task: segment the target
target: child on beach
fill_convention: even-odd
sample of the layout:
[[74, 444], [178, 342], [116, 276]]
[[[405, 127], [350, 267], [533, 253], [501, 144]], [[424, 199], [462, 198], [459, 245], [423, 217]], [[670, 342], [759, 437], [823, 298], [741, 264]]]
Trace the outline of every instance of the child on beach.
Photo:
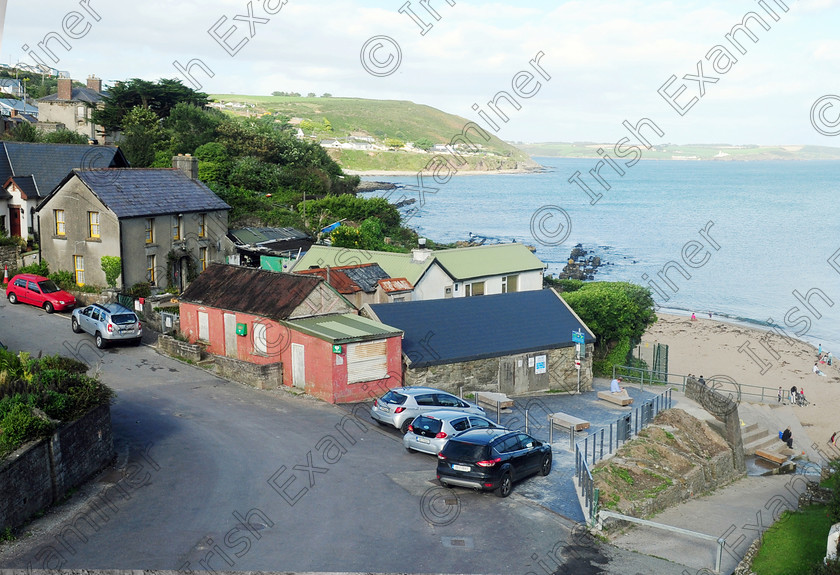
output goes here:
[[826, 374], [821, 371], [818, 366], [818, 362], [815, 362], [814, 366], [813, 367], [813, 371], [816, 375], [821, 376], [825, 376]]

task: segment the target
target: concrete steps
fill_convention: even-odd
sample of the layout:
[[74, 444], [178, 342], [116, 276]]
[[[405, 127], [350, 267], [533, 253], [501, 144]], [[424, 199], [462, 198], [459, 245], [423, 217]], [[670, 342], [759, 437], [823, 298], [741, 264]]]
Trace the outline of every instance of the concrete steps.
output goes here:
[[745, 455], [754, 455], [757, 450], [776, 452], [780, 452], [781, 448], [786, 448], [785, 444], [780, 441], [777, 432], [772, 433], [766, 428], [756, 423], [752, 423], [741, 428]]

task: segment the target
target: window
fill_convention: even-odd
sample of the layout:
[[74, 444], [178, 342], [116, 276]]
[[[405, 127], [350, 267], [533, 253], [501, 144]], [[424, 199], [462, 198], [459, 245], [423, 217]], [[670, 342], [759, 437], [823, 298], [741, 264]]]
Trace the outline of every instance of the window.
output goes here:
[[469, 427], [467, 417], [452, 421], [451, 425], [456, 432], [465, 431]]
[[181, 215], [177, 215], [179, 216], [174, 216], [173, 227], [173, 240], [179, 240], [183, 237], [182, 230], [183, 219]]
[[464, 293], [466, 297], [484, 295], [484, 282], [476, 282], [465, 285], [465, 291]]
[[266, 325], [259, 323], [253, 323], [253, 331], [254, 353], [260, 355], [267, 355], [267, 346]]
[[66, 234], [65, 219], [65, 215], [64, 210], [54, 210], [55, 226], [55, 231], [56, 235], [60, 236], [64, 236]]
[[424, 394], [416, 396], [415, 400], [418, 406], [435, 406], [434, 394]]
[[156, 285], [155, 277], [156, 259], [156, 255], [147, 255], [147, 280], [152, 287]]
[[100, 238], [100, 216], [99, 212], [88, 212], [89, 220], [89, 238]]
[[77, 285], [81, 286], [85, 285], [84, 257], [80, 255], [76, 255], [74, 258], [75, 280]]
[[146, 221], [145, 233], [146, 235], [146, 243], [149, 244], [154, 243], [154, 218], [147, 218]]
[[511, 276], [506, 276], [502, 277], [502, 293], [510, 293], [517, 292], [518, 288], [518, 275], [513, 275]]
[[207, 252], [208, 248], [202, 246], [199, 250], [200, 267], [200, 271], [204, 271], [207, 266]]
[[206, 214], [199, 214], [198, 219], [198, 237], [206, 237]]

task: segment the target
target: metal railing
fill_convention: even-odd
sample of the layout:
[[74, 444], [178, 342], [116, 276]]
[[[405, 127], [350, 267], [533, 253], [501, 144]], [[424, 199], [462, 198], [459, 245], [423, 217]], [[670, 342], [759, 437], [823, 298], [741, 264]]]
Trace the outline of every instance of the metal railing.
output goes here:
[[[776, 401], [778, 397], [778, 388], [766, 387], [739, 383], [729, 378], [712, 378], [705, 380], [707, 385], [723, 393], [730, 393], [736, 401], [744, 400], [755, 403], [769, 402]], [[613, 378], [620, 377], [627, 382], [638, 383], [643, 389], [645, 384], [651, 386], [673, 385], [678, 386], [680, 391], [684, 393], [688, 375], [668, 373], [664, 375], [650, 370], [627, 366], [613, 366]], [[787, 396], [787, 392], [783, 389], [783, 399]]]
[[598, 515], [598, 491], [595, 487], [589, 466], [594, 464], [616, 451], [620, 445], [638, 435], [639, 431], [651, 423], [658, 413], [672, 407], [672, 390], [668, 388], [665, 392], [645, 402], [634, 410], [623, 415], [608, 426], [597, 429], [587, 437], [575, 444], [575, 473], [579, 493], [585, 503], [584, 514], [591, 523]]

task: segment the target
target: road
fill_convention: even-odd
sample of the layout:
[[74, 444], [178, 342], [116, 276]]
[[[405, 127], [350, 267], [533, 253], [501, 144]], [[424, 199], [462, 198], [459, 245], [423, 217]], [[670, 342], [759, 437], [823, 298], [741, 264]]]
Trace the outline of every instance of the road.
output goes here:
[[435, 458], [403, 450], [398, 434], [375, 426], [363, 409], [356, 418], [344, 408], [282, 391], [261, 391], [221, 379], [203, 369], [171, 359], [146, 346], [96, 350], [89, 335], [71, 333], [68, 314], [49, 315], [30, 306], [12, 305], [0, 300], [0, 339], [10, 347], [36, 353], [74, 355], [84, 360], [119, 394], [111, 410], [118, 461], [64, 503], [28, 526], [18, 540], [0, 548], [0, 566], [7, 568], [53, 568], [269, 571], [343, 571], [472, 573], [683, 574], [679, 565], [613, 548], [595, 541], [569, 521], [515, 493], [506, 500], [465, 490], [445, 490], [434, 481]]

